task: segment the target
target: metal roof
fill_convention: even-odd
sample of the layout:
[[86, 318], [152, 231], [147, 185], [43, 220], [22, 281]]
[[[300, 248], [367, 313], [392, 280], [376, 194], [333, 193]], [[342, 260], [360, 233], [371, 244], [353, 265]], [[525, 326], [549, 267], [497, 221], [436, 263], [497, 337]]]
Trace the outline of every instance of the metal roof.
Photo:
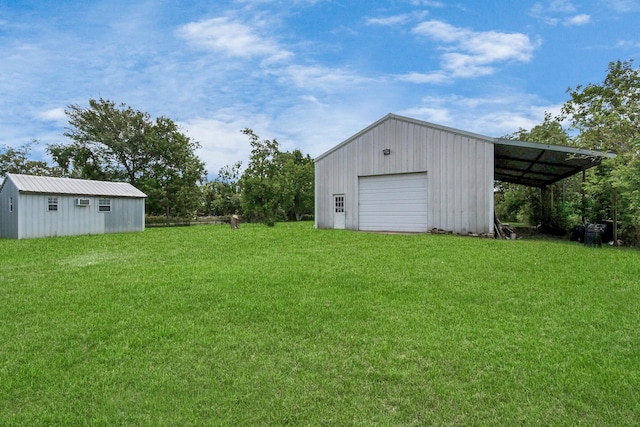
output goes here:
[[502, 139], [496, 139], [494, 143], [494, 180], [519, 184], [528, 186], [541, 187], [547, 186], [563, 179], [600, 164], [603, 158], [614, 158], [616, 154], [563, 146]]
[[132, 184], [121, 182], [113, 182], [89, 180], [66, 178], [39, 176], [7, 173], [3, 185], [8, 181], [12, 182], [20, 192], [52, 194], [61, 194], [118, 197], [147, 198], [146, 194], [137, 189]]

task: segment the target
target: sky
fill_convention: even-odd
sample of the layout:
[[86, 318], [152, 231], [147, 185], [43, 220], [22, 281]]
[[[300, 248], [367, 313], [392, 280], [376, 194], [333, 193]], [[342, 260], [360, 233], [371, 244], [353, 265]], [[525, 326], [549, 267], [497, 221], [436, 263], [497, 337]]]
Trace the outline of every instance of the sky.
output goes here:
[[546, 111], [555, 115], [568, 97], [567, 89], [604, 81], [610, 61], [633, 60], [640, 55], [640, 32], [636, 31], [640, 13], [640, 0], [551, 0], [529, 1], [497, 0], [352, 0], [155, 0], [0, 0], [0, 146], [19, 147], [36, 139], [31, 157], [47, 160], [46, 144], [71, 142], [63, 135], [69, 126], [65, 111], [71, 104], [86, 108], [90, 99], [101, 98], [177, 122], [183, 132], [202, 146], [196, 153], [204, 162], [211, 178], [224, 166], [240, 161], [246, 166], [251, 148], [241, 129], [250, 128], [262, 139], [277, 139], [283, 152], [297, 149], [315, 158], [389, 113], [397, 114], [492, 137], [501, 137], [542, 123]]

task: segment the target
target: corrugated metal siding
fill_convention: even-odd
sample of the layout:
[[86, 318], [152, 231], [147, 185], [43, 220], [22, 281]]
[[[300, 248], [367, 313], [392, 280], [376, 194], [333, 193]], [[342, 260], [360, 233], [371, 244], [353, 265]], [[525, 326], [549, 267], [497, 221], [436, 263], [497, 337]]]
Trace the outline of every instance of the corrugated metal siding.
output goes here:
[[[428, 172], [428, 216], [429, 228], [438, 228], [459, 233], [487, 233], [492, 230], [493, 202], [493, 144], [489, 139], [465, 132], [390, 115], [316, 159], [316, 226], [320, 228], [331, 228], [333, 223], [333, 194], [345, 194], [346, 229], [358, 230], [358, 177], [365, 176], [422, 172]], [[385, 156], [382, 151], [387, 148], [391, 150], [391, 154]]]
[[[95, 204], [92, 199], [92, 206], [84, 207], [78, 207], [74, 206], [75, 197], [62, 195], [48, 195], [24, 193], [20, 195], [21, 203], [19, 238], [29, 238], [63, 236], [81, 234], [99, 234], [105, 231], [100, 217], [94, 214]], [[58, 211], [48, 211], [48, 197], [57, 197], [58, 203]]]
[[[18, 238], [18, 226], [20, 207], [19, 194], [15, 186], [10, 182], [5, 180], [5, 181], [0, 189], [0, 237], [5, 238]], [[13, 211], [9, 212], [11, 198], [13, 198]]]
[[111, 198], [112, 212], [107, 213], [103, 213], [104, 223], [104, 228], [106, 233], [143, 231], [145, 226], [144, 215], [144, 199], [133, 199]]
[[[119, 232], [144, 231], [144, 199], [111, 198], [111, 212], [98, 212], [98, 197], [89, 197], [91, 206], [80, 207], [75, 205], [75, 199], [78, 195], [49, 195], [24, 193], [20, 195], [19, 233], [18, 238], [29, 238], [63, 236], [87, 234], [99, 234]], [[48, 211], [48, 200], [49, 196], [55, 196], [58, 200], [58, 211]]]

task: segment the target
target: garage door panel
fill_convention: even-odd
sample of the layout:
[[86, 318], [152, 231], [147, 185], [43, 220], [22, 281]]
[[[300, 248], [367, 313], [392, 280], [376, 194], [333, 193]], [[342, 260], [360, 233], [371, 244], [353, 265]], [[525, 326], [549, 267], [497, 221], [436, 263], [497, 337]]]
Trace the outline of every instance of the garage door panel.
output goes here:
[[[405, 214], [402, 216], [409, 216], [413, 214], [417, 216], [423, 216], [425, 212], [420, 212], [423, 206], [418, 204], [400, 203], [397, 204], [389, 203], [384, 205], [368, 204], [361, 204], [360, 207], [364, 207], [364, 213], [361, 208], [360, 216], [376, 216], [387, 213], [393, 213], [398, 214], [398, 212], [405, 211]], [[370, 208], [374, 208], [377, 210], [374, 212], [366, 212]]]
[[363, 177], [359, 177], [359, 229], [370, 231], [398, 231], [421, 232], [426, 231], [427, 225], [427, 178], [426, 173], [418, 173], [414, 174], [406, 174]]

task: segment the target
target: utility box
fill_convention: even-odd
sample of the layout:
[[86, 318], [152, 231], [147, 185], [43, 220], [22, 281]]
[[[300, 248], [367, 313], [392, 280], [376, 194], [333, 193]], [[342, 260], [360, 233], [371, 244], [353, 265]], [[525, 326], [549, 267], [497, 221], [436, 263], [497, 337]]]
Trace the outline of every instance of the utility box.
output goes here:
[[589, 247], [602, 247], [602, 227], [598, 224], [589, 224], [585, 231], [584, 244]]

